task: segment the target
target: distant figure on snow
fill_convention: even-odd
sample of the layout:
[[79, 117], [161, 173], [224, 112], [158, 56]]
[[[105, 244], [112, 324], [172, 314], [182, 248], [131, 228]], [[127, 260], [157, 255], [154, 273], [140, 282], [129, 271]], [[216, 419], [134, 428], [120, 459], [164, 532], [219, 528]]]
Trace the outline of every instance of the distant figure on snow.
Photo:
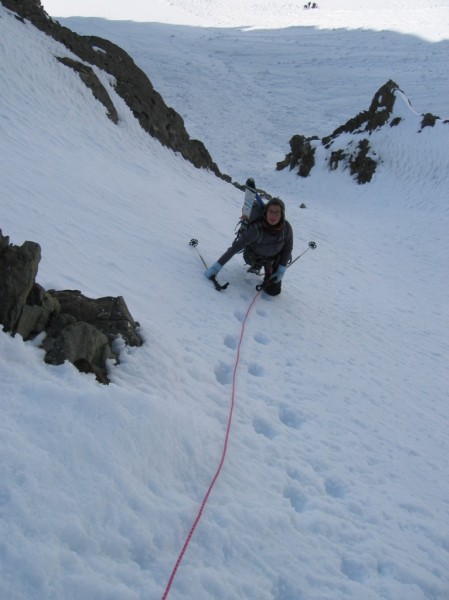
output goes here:
[[293, 231], [291, 226], [285, 218], [285, 204], [278, 198], [272, 198], [265, 206], [262, 218], [250, 223], [247, 229], [242, 231], [224, 254], [209, 268], [205, 272], [205, 276], [209, 279], [217, 274], [228, 261], [236, 254], [243, 250], [245, 262], [251, 265], [253, 269], [264, 269], [263, 289], [267, 294], [274, 296], [281, 293], [281, 283], [289, 262], [292, 256], [293, 242]]

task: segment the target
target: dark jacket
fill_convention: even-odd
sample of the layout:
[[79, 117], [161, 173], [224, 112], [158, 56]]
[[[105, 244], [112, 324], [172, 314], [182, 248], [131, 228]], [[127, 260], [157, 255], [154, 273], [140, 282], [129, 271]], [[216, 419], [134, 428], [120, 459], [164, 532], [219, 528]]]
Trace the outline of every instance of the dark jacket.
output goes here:
[[291, 258], [293, 246], [293, 231], [288, 221], [284, 221], [281, 229], [270, 228], [266, 222], [260, 220], [251, 224], [246, 231], [243, 231], [223, 255], [218, 260], [219, 264], [224, 265], [237, 253], [245, 248], [249, 248], [252, 254], [258, 258], [263, 262], [274, 262], [281, 265], [286, 266]]

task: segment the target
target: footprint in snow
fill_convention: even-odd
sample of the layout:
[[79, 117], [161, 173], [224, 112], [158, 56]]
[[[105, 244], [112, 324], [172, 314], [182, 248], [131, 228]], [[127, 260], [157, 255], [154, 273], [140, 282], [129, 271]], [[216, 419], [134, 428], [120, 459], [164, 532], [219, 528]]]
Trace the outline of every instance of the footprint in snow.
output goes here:
[[241, 310], [237, 310], [234, 312], [234, 316], [239, 322], [243, 322], [243, 321], [245, 317], [245, 312]]
[[232, 383], [232, 376], [233, 370], [232, 366], [222, 362], [220, 362], [214, 369], [215, 376], [219, 384], [226, 385]]
[[266, 334], [260, 333], [256, 333], [254, 336], [254, 340], [258, 343], [263, 345], [267, 345], [269, 344], [271, 340], [270, 339]]
[[327, 477], [324, 482], [325, 489], [328, 495], [334, 498], [340, 499], [344, 498], [347, 492], [345, 484], [341, 481], [335, 478]]
[[364, 584], [362, 583], [366, 581], [370, 574], [370, 570], [357, 558], [356, 559], [343, 557], [341, 561], [341, 572], [349, 579], [356, 582]]
[[297, 513], [301, 513], [304, 509], [307, 501], [307, 498], [298, 490], [295, 487], [287, 486], [284, 491], [283, 496], [289, 500], [293, 508]]
[[305, 420], [294, 410], [286, 406], [282, 407], [282, 405], [279, 410], [279, 418], [282, 423], [288, 427], [295, 429], [299, 429]]
[[243, 300], [248, 301], [251, 299], [247, 292], [240, 292], [240, 296]]
[[248, 372], [252, 375], [256, 377], [264, 377], [265, 373], [265, 372], [262, 366], [256, 363], [251, 363], [248, 368]]
[[224, 345], [230, 349], [235, 350], [237, 347], [238, 341], [236, 337], [231, 335], [226, 335], [224, 341]]
[[265, 420], [260, 418], [253, 419], [253, 426], [256, 433], [263, 435], [269, 439], [273, 439], [277, 434], [277, 433], [273, 426], [269, 422]]

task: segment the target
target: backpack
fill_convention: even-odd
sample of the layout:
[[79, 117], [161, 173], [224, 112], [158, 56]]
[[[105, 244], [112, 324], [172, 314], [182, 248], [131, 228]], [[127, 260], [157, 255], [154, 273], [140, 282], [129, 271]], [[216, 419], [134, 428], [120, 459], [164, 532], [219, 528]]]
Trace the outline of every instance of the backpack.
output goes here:
[[[258, 194], [256, 190], [254, 179], [250, 178], [246, 181], [245, 190], [245, 195], [242, 210], [242, 215], [238, 225], [239, 227], [236, 238], [249, 227], [249, 225], [263, 218], [265, 208], [265, 204]], [[246, 246], [242, 251], [244, 260], [250, 267], [249, 272], [259, 274], [262, 267], [262, 263], [259, 258], [255, 256], [250, 246]], [[262, 230], [260, 230], [260, 235], [262, 235]]]
[[254, 179], [250, 178], [246, 181], [245, 190], [245, 195], [242, 210], [242, 215], [239, 224], [240, 226], [239, 233], [243, 230], [247, 229], [250, 224], [257, 220], [261, 219], [263, 216], [265, 208], [265, 204], [256, 191]]

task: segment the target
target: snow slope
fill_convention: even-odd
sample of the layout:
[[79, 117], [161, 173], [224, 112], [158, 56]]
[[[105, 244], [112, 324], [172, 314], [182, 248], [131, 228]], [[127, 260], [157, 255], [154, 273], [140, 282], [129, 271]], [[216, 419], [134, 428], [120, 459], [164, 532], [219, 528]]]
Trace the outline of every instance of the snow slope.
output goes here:
[[[219, 273], [231, 286], [219, 295], [202, 275], [203, 266], [188, 240], [199, 238], [198, 249], [209, 263], [215, 260], [231, 241], [243, 199], [241, 192], [205, 172], [198, 171], [145, 135], [101, 72], [120, 115], [120, 124], [113, 125], [78, 76], [53, 58], [70, 52], [0, 6], [0, 150], [2, 158], [1, 230], [17, 245], [28, 239], [41, 243], [43, 255], [37, 280], [46, 288], [79, 289], [88, 296], [123, 295], [146, 340], [143, 348], [122, 348], [122, 364], [111, 367], [112, 384], [106, 387], [69, 365], [45, 366], [39, 345], [0, 333], [0, 558], [0, 596], [12, 600], [138, 599], [163, 597], [170, 574], [220, 460], [231, 403], [233, 369], [243, 321], [259, 280], [246, 272], [238, 256]], [[319, 244], [287, 271], [280, 298], [257, 297], [246, 324], [236, 382], [234, 411], [226, 461], [169, 592], [171, 599], [275, 600], [446, 599], [449, 594], [448, 386], [449, 322], [447, 173], [448, 125], [416, 133], [413, 110], [403, 108], [410, 125], [381, 140], [385, 159], [372, 184], [357, 187], [346, 172], [328, 173], [324, 168], [305, 180], [273, 170], [296, 126], [279, 99], [299, 92], [289, 76], [274, 84], [287, 70], [261, 67], [258, 85], [270, 89], [287, 137], [270, 141], [268, 158], [251, 158], [253, 139], [244, 133], [245, 124], [266, 109], [265, 95], [248, 97], [245, 86], [232, 86], [234, 121], [217, 122], [214, 105], [199, 132], [221, 168], [230, 144], [225, 131], [231, 128], [237, 157], [247, 157], [237, 173], [231, 160], [224, 166], [235, 178], [250, 175], [287, 201], [288, 217], [295, 231], [295, 256], [313, 239]], [[242, 73], [256, 50], [245, 33], [149, 25], [147, 40], [165, 44], [189, 33], [199, 53], [187, 62], [182, 43], [170, 56], [184, 66], [185, 78], [179, 85], [179, 104], [190, 93], [211, 103], [228, 102], [227, 95], [211, 97], [195, 59], [201, 55], [212, 83], [216, 54], [209, 52], [211, 34], [220, 39], [223, 61]], [[419, 113], [445, 107], [444, 77], [447, 61], [430, 61], [431, 52], [447, 52], [447, 35], [437, 44], [425, 41], [426, 52], [413, 54], [414, 87], [421, 92]], [[351, 38], [336, 33], [342, 58], [330, 65], [323, 58], [331, 46], [317, 44], [316, 77], [345, 79], [354, 51]], [[279, 56], [284, 39], [278, 31], [264, 31], [264, 40]], [[202, 103], [189, 107], [188, 129], [205, 117]], [[172, 83], [155, 68], [153, 82], [164, 97]], [[317, 94], [312, 113], [326, 116], [328, 94]], [[379, 53], [386, 38], [360, 31]], [[368, 79], [358, 110], [365, 108], [375, 90]], [[419, 86], [431, 66], [440, 87]], [[260, 118], [258, 140], [269, 139], [269, 121]], [[176, 7], [192, 14], [201, 3], [179, 3]], [[248, 44], [249, 53], [234, 53], [235, 44]], [[398, 51], [394, 67], [406, 62], [405, 51]], [[309, 30], [311, 43], [327, 29]], [[111, 17], [98, 2], [91, 2], [101, 16]], [[350, 93], [338, 102], [352, 110]], [[130, 31], [121, 22], [109, 31]], [[154, 52], [140, 45], [140, 57]], [[161, 20], [168, 5], [160, 0]]]
[[323, 0], [318, 3], [318, 10], [303, 10], [307, 3], [282, 0], [164, 0], [128, 0], [126, 5], [118, 1], [94, 0], [46, 0], [43, 4], [50, 15], [57, 17], [81, 16], [88, 17], [99, 17], [111, 20], [120, 20], [177, 24], [206, 27], [234, 27], [281, 28], [295, 26], [311, 26], [328, 29], [336, 28], [384, 30], [415, 34], [434, 41], [447, 39], [447, 20], [449, 5], [448, 0], [376, 0], [375, 4], [370, 0]]

